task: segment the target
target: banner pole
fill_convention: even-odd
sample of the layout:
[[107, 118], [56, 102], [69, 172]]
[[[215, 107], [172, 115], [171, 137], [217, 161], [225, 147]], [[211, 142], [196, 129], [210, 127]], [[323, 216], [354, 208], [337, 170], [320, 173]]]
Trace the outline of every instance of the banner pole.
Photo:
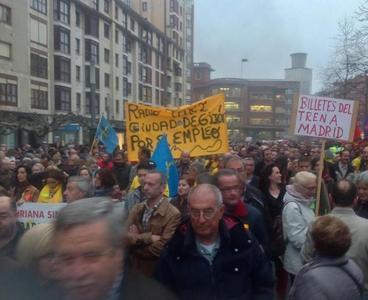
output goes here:
[[322, 180], [322, 175], [324, 167], [325, 148], [326, 140], [322, 140], [321, 151], [321, 153], [319, 163], [319, 169], [317, 181], [317, 194], [315, 211], [315, 215], [318, 216], [319, 216], [320, 204], [321, 200]]
[[90, 150], [89, 154], [90, 153], [91, 154], [93, 150], [93, 149], [95, 146], [96, 142], [98, 142], [96, 138], [97, 129], [99, 128], [101, 120], [101, 115], [98, 123], [98, 124], [96, 128], [96, 130], [93, 141], [92, 140], [92, 144]]

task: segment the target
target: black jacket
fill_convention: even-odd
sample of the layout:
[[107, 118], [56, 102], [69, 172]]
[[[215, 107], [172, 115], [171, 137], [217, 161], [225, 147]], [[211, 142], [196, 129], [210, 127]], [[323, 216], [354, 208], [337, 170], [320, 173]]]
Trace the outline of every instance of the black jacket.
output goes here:
[[220, 242], [220, 247], [212, 265], [198, 252], [195, 241], [195, 236], [189, 221], [182, 223], [162, 254], [156, 269], [156, 278], [175, 293], [182, 299], [199, 300], [226, 299], [273, 299], [273, 290], [274, 280], [270, 265], [256, 241], [240, 222], [232, 218], [224, 217], [219, 226]]

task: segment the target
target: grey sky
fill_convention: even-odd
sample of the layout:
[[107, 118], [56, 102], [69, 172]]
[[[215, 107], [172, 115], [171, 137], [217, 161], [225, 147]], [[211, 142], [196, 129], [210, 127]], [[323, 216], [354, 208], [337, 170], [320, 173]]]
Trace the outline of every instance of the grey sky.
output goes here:
[[321, 71], [326, 65], [333, 52], [334, 40], [338, 31], [338, 21], [346, 17], [352, 16], [362, 0], [195, 0], [195, 34], [194, 57], [195, 62], [209, 62], [216, 71], [212, 74], [212, 78], [221, 77], [240, 77], [241, 69], [241, 59], [247, 57], [248, 61], [244, 66], [244, 78], [260, 78], [275, 79], [284, 77], [284, 69], [291, 66], [290, 54], [296, 52], [308, 52], [307, 67], [313, 68], [313, 93], [321, 87]]

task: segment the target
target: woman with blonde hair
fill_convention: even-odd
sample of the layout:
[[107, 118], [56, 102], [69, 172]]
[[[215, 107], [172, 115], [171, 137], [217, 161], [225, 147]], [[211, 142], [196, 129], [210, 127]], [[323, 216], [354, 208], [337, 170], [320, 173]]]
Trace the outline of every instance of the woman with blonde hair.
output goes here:
[[54, 260], [53, 253], [53, 237], [54, 229], [53, 224], [39, 224], [34, 226], [23, 235], [18, 243], [16, 253], [16, 260], [25, 267], [37, 273], [44, 279], [55, 279], [55, 267], [53, 261]]

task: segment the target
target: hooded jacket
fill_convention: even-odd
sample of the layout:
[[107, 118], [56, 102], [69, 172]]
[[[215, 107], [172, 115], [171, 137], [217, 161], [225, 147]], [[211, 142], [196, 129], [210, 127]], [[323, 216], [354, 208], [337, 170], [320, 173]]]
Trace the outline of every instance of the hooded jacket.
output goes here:
[[286, 243], [286, 248], [284, 256], [284, 269], [288, 272], [295, 275], [302, 268], [303, 262], [302, 264], [301, 250], [306, 238], [309, 225], [313, 220], [315, 216], [314, 211], [310, 208], [311, 200], [304, 197], [294, 189], [294, 185], [288, 185], [286, 188], [286, 193], [283, 200], [284, 202], [284, 207], [282, 212], [283, 232]]

